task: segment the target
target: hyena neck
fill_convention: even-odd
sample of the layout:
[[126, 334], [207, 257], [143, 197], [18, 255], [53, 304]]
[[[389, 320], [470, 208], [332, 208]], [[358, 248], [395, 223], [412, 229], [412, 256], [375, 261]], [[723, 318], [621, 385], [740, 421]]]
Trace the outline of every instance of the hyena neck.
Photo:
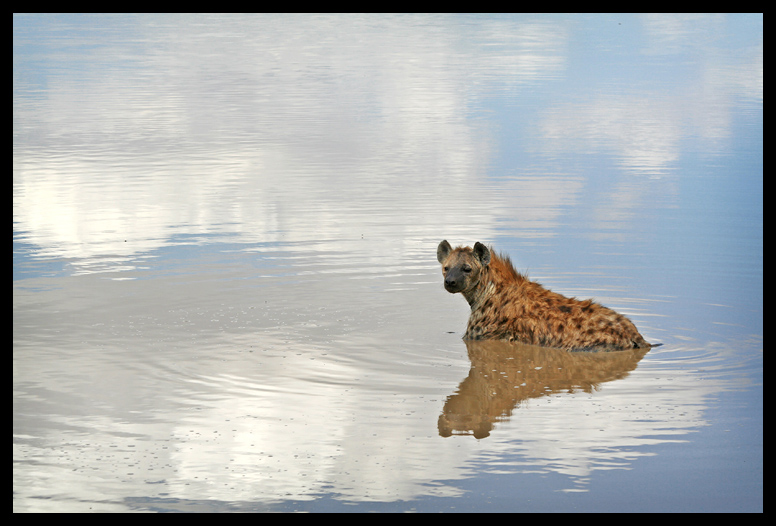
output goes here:
[[478, 282], [474, 287], [462, 292], [463, 295], [470, 306], [472, 311], [479, 309], [485, 302], [489, 298], [494, 294], [497, 288], [493, 273], [489, 267], [485, 267], [481, 272], [480, 278]]

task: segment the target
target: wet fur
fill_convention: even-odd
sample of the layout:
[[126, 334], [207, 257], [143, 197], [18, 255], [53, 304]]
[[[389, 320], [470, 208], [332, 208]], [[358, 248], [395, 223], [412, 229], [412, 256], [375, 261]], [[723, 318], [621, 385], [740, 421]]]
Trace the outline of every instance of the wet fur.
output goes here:
[[577, 300], [551, 291], [517, 272], [507, 256], [498, 255], [478, 241], [473, 248], [460, 246], [453, 249], [446, 240], [440, 243], [437, 253], [438, 260], [442, 264], [446, 291], [463, 294], [472, 309], [464, 339], [479, 340], [505, 340], [569, 350], [618, 350], [651, 347], [628, 318], [591, 300]]

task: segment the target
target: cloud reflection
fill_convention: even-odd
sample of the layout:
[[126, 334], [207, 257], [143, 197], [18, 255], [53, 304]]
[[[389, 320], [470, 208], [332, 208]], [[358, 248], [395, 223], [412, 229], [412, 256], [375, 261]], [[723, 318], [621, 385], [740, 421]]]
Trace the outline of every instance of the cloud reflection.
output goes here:
[[[168, 244], [175, 234], [236, 233], [244, 243], [390, 236], [411, 243], [420, 238], [437, 237], [442, 228], [462, 236], [487, 236], [493, 221], [479, 213], [479, 204], [492, 198], [477, 182], [487, 165], [492, 146], [480, 123], [469, 121], [472, 104], [483, 93], [477, 86], [501, 78], [508, 84], [557, 75], [563, 69], [564, 32], [550, 31], [548, 25], [481, 19], [470, 28], [454, 18], [419, 17], [263, 16], [201, 20], [195, 17], [139, 17], [95, 20], [113, 28], [94, 50], [77, 45], [50, 49], [49, 63], [78, 65], [75, 69], [27, 66], [25, 40], [16, 46], [15, 81], [28, 71], [48, 79], [44, 98], [30, 96], [21, 80], [14, 87], [14, 217], [21, 240], [37, 245], [36, 258], [69, 258], [81, 273], [136, 268], [135, 258]], [[71, 28], [73, 41], [87, 45], [95, 35], [87, 24]]]
[[[633, 57], [691, 52], [696, 71], [644, 86], [583, 84], [583, 88], [552, 88], [587, 65], [573, 63], [577, 22], [568, 18], [320, 16], [14, 18], [14, 239], [29, 245], [33, 259], [69, 262], [68, 274], [50, 294], [14, 289], [14, 394], [23, 431], [15, 440], [15, 482], [39, 502], [49, 499], [48, 486], [64, 479], [71, 503], [98, 491], [126, 498], [127, 487], [173, 498], [278, 502], [330, 494], [350, 501], [405, 501], [419, 495], [456, 496], [462, 489], [439, 481], [461, 480], [481, 468], [563, 473], [581, 488], [594, 470], [627, 469], [645, 449], [703, 424], [704, 400], [718, 385], [683, 372], [656, 392], [635, 358], [618, 369], [588, 372], [581, 393], [564, 393], [573, 386], [492, 357], [471, 359], [473, 367], [491, 367], [500, 379], [538, 394], [487, 398], [507, 386], [477, 378], [470, 381], [431, 362], [427, 333], [445, 334], [440, 321], [411, 325], [399, 321], [432, 312], [435, 298], [407, 288], [428, 285], [426, 269], [437, 266], [426, 247], [444, 238], [487, 241], [505, 227], [510, 236], [554, 236], [564, 224], [559, 218], [581, 204], [595, 208], [587, 230], [635, 219], [634, 211], [650, 202], [649, 186], [675, 180], [688, 139], [715, 153], [731, 139], [731, 106], [738, 97], [762, 101], [762, 45], [731, 55], [715, 47], [713, 32], [694, 20], [642, 19], [647, 42]], [[229, 242], [256, 257], [236, 270], [219, 259], [220, 282], [206, 276], [208, 261], [191, 262], [196, 279], [106, 282], [91, 274], [113, 272], [115, 278], [140, 276], [168, 246]], [[490, 433], [486, 454], [468, 437], [439, 438], [437, 427], [442, 412], [444, 434], [475, 431], [455, 421], [464, 413], [443, 400], [459, 382], [459, 401], [473, 383], [481, 406], [478, 437]], [[520, 116], [515, 158], [530, 157], [531, 165], [494, 166], [504, 133], [493, 130], [501, 113]], [[612, 172], [609, 186], [565, 159], [591, 154]], [[68, 470], [67, 477], [36, 482], [42, 464]], [[533, 366], [574, 370], [566, 358]], [[272, 280], [300, 261], [293, 280]], [[552, 404], [552, 411], [522, 411], [533, 404]], [[263, 362], [255, 357], [268, 348], [278, 354]], [[371, 289], [363, 284], [377, 276], [387, 278]], [[328, 284], [338, 273], [355, 277]], [[379, 290], [381, 307], [371, 304]]]

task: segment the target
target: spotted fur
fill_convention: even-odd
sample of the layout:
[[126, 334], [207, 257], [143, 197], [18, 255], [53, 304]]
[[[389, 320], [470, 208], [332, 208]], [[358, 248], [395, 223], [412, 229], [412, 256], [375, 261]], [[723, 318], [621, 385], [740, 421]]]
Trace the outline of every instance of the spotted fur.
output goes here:
[[628, 318], [591, 300], [578, 300], [553, 292], [530, 280], [515, 270], [509, 258], [495, 253], [478, 241], [473, 247], [453, 247], [445, 240], [438, 245], [437, 257], [443, 268], [444, 286], [449, 293], [461, 293], [470, 305], [471, 311], [464, 339], [479, 340], [505, 340], [570, 350], [618, 350], [651, 347]]

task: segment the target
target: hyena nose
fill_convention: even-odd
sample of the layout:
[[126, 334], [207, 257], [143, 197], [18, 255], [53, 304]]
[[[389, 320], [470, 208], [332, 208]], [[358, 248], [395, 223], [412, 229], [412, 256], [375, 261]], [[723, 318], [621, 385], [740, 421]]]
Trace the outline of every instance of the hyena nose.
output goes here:
[[445, 285], [448, 287], [453, 287], [456, 285], [456, 281], [455, 279], [451, 279], [447, 278], [449, 279], [445, 279]]

